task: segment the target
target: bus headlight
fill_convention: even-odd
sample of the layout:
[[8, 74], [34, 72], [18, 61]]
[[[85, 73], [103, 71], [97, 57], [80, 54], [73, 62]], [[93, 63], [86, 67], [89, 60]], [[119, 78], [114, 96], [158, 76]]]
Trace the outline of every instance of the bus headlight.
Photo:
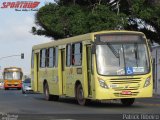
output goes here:
[[150, 85], [151, 83], [151, 77], [148, 77], [145, 82], [144, 87], [146, 87]]
[[98, 80], [101, 87], [107, 89], [108, 89], [108, 87], [104, 80]]

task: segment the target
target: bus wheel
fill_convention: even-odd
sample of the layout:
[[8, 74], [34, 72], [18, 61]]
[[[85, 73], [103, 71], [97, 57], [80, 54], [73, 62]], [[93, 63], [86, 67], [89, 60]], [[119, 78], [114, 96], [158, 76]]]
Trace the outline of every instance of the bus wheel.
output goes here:
[[21, 88], [16, 88], [19, 90], [21, 90]]
[[45, 98], [47, 101], [51, 101], [53, 97], [53, 96], [49, 94], [49, 88], [47, 82], [44, 86], [44, 92]]
[[83, 89], [81, 84], [79, 84], [76, 89], [76, 98], [79, 105], [85, 105], [90, 101], [84, 98], [84, 94]]
[[135, 99], [133, 98], [128, 98], [124, 99], [121, 99], [121, 103], [125, 106], [130, 106], [134, 103]]
[[8, 90], [8, 88], [3, 88], [6, 90]]
[[26, 91], [22, 90], [22, 94], [25, 94], [25, 92]]
[[58, 101], [59, 100], [59, 96], [57, 95], [52, 95], [52, 100], [54, 101]]

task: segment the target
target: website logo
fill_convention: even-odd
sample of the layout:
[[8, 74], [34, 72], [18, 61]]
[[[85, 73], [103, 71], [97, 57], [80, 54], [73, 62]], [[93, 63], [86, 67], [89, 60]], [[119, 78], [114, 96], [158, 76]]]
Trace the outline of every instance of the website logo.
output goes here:
[[18, 1], [14, 2], [3, 2], [1, 6], [2, 9], [15, 9], [17, 11], [37, 11], [38, 9], [37, 8], [40, 3], [41, 2], [35, 1]]

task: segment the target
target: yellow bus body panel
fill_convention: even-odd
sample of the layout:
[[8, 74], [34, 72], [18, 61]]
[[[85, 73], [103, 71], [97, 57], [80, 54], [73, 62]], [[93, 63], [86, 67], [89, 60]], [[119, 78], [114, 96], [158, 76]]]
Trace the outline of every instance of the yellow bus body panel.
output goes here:
[[[35, 69], [36, 65], [34, 65], [34, 70], [32, 67], [31, 74], [33, 80], [32, 83], [33, 90], [38, 92], [43, 93], [44, 86], [43, 85], [45, 79], [48, 83], [50, 94], [55, 95], [60, 95], [72, 97], [75, 97], [75, 85], [78, 80], [81, 84], [84, 92], [84, 97], [88, 99], [99, 100], [115, 99], [128, 98], [133, 98], [152, 97], [153, 89], [151, 58], [149, 58], [150, 60], [150, 71], [149, 73], [144, 75], [124, 76], [104, 76], [98, 75], [96, 65], [96, 57], [94, 53], [92, 56], [92, 68], [93, 70], [91, 76], [91, 93], [89, 96], [88, 87], [88, 77], [87, 70], [86, 47], [88, 44], [92, 44], [93, 41], [94, 43], [94, 35], [99, 34], [107, 34], [114, 33], [112, 34], [121, 33], [125, 33], [127, 34], [132, 33], [144, 35], [144, 34], [140, 32], [130, 31], [100, 31], [102, 32], [88, 33], [90, 34], [80, 35], [75, 37], [67, 38], [62, 40], [54, 41], [38, 45], [33, 46], [33, 51], [40, 51], [40, 49], [54, 47], [58, 46], [58, 67], [56, 68], [39, 68], [38, 77], [35, 73]], [[62, 56], [60, 51], [64, 48], [66, 52], [66, 45], [69, 43], [75, 43], [77, 42], [82, 42], [83, 49], [82, 60], [82, 66], [73, 66], [67, 67], [65, 64], [65, 75], [63, 76], [61, 60]], [[102, 88], [99, 84], [98, 79], [100, 79], [104, 80], [109, 87], [108, 89]], [[151, 79], [151, 83], [148, 87], [144, 87], [145, 81], [149, 76]], [[117, 80], [122, 79], [120, 83], [115, 85], [114, 82], [119, 81]], [[35, 59], [33, 63], [39, 64]], [[65, 83], [63, 83], [63, 79], [65, 76]], [[151, 57], [151, 55], [149, 52], [149, 57]], [[136, 82], [131, 83], [132, 80]], [[35, 57], [37, 55], [34, 55], [34, 59]], [[128, 94], [123, 94], [126, 92]], [[148, 43], [147, 46], [148, 48]], [[37, 81], [35, 80], [38, 79]]]

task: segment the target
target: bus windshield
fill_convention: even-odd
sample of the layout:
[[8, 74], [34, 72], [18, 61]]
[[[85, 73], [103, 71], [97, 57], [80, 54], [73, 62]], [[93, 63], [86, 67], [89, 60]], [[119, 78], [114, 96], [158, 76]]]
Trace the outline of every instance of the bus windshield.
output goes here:
[[108, 43], [101, 45], [96, 45], [97, 69], [99, 74], [104, 75], [132, 75], [145, 74], [149, 72], [149, 60], [148, 55], [147, 48], [145, 43], [128, 43], [130, 42], [126, 43], [117, 43], [113, 42], [115, 43]]
[[7, 80], [20, 80], [21, 78], [21, 72], [5, 72], [4, 75], [4, 79]]

